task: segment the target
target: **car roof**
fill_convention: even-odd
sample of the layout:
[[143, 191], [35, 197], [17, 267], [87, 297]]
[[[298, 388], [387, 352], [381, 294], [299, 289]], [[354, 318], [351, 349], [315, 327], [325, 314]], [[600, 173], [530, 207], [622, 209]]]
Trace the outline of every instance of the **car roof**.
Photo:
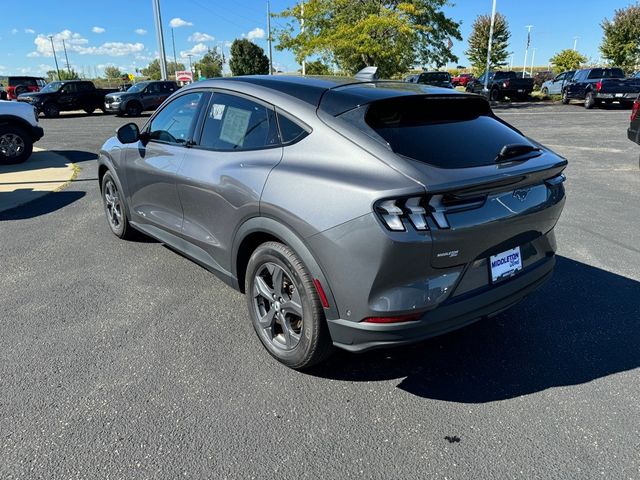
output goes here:
[[315, 107], [319, 107], [328, 113], [336, 115], [361, 105], [382, 99], [408, 95], [451, 94], [463, 95], [465, 93], [431, 86], [400, 81], [382, 80], [364, 81], [349, 77], [315, 76], [256, 75], [256, 76], [227, 77], [194, 82], [181, 90], [206, 87], [214, 88], [224, 86], [226, 82], [244, 83], [259, 87], [263, 89], [285, 94]]

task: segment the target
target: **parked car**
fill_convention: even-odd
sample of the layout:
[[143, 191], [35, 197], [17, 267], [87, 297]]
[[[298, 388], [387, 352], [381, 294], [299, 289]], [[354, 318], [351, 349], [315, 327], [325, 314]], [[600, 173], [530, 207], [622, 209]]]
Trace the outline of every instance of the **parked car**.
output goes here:
[[39, 113], [43, 113], [46, 117], [51, 118], [59, 116], [60, 112], [67, 111], [82, 110], [89, 114], [93, 113], [97, 109], [105, 110], [104, 101], [105, 95], [116, 90], [114, 89], [97, 89], [91, 81], [73, 80], [71, 81], [57, 81], [47, 84], [40, 92], [34, 93], [22, 94], [18, 96], [18, 101], [28, 103], [36, 107]]
[[138, 116], [144, 111], [155, 110], [174, 92], [179, 88], [175, 82], [171, 81], [149, 81], [138, 83], [132, 86], [125, 92], [118, 92], [109, 94], [105, 96], [105, 110], [120, 115]]
[[[533, 90], [533, 78], [523, 78], [522, 75], [512, 71], [498, 71], [496, 72], [489, 72], [488, 91], [488, 96], [491, 101], [499, 101], [505, 97], [522, 100], [527, 99]], [[487, 74], [485, 71], [478, 79], [471, 82], [467, 85], [466, 90], [473, 93], [483, 93], [485, 80]]]
[[7, 95], [7, 99], [14, 100], [21, 94], [31, 92], [39, 92], [46, 84], [45, 80], [40, 77], [18, 76], [8, 76], [8, 84], [6, 89]]
[[628, 131], [628, 138], [632, 141], [640, 145], [640, 95], [634, 102], [630, 119], [630, 125]]
[[415, 82], [419, 84], [425, 84], [438, 87], [447, 88], [453, 88], [453, 85], [451, 83], [451, 75], [447, 72], [435, 71], [430, 72], [424, 72], [419, 74]]
[[413, 74], [411, 75], [409, 75], [404, 78], [404, 82], [413, 83], [417, 83], [418, 74]]
[[551, 276], [555, 261], [554, 228], [564, 205], [563, 171], [568, 162], [495, 117], [486, 98], [454, 91], [444, 98], [438, 89], [398, 82], [321, 79], [281, 76], [249, 76], [201, 81], [180, 89], [155, 112], [140, 131], [136, 123], [126, 124], [100, 148], [98, 162], [99, 184], [109, 227], [118, 238], [131, 238], [135, 229], [160, 240], [215, 273], [227, 283], [246, 294], [249, 314], [257, 335], [270, 354], [292, 368], [306, 368], [325, 359], [334, 345], [353, 352], [415, 342], [462, 327], [510, 306], [541, 286]]
[[41, 139], [44, 133], [43, 129], [38, 124], [38, 120], [37, 113], [33, 107], [26, 104], [0, 100], [0, 164], [20, 163], [25, 161], [30, 157], [33, 147], [33, 143]]
[[582, 100], [585, 108], [590, 109], [605, 103], [609, 104], [615, 101], [625, 104], [631, 105], [640, 92], [640, 79], [634, 78], [626, 78], [622, 69], [618, 68], [590, 68], [576, 71], [571, 80], [567, 82], [562, 91], [562, 103], [567, 104], [572, 100]]
[[540, 71], [535, 73], [533, 77], [534, 83], [534, 90], [536, 89], [540, 90], [542, 88], [542, 84], [547, 81], [552, 79], [555, 77], [551, 71]]
[[554, 78], [546, 81], [542, 84], [541, 91], [544, 95], [560, 95], [565, 84], [572, 79], [573, 75], [575, 74], [575, 70], [569, 70], [561, 73]]
[[8, 98], [7, 93], [5, 89], [3, 84], [0, 84], [0, 100], [7, 100]]
[[454, 87], [457, 86], [461, 86], [466, 87], [468, 83], [474, 80], [473, 74], [469, 73], [464, 73], [457, 76], [452, 77], [451, 82]]

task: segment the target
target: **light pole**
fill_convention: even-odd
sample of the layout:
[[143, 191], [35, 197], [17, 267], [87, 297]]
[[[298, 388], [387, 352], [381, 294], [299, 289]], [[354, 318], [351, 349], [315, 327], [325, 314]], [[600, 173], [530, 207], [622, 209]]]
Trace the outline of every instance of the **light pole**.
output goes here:
[[512, 53], [510, 57], [510, 71], [514, 70], [513, 69], [514, 55], [513, 53]]
[[155, 23], [158, 45], [160, 57], [160, 63], [162, 80], [167, 80], [168, 77], [167, 72], [166, 57], [164, 45], [163, 31], [161, 18], [160, 5], [159, 0], [153, 0]]
[[[301, 32], [304, 36], [305, 27], [304, 29], [304, 1], [305, 0], [301, 1], [301, 18], [300, 22], [301, 26]], [[306, 59], [302, 59], [302, 75], [305, 76], [306, 74]]]
[[574, 43], [573, 50], [576, 51], [577, 51], [577, 42], [580, 37], [576, 36], [574, 38]]
[[528, 51], [530, 44], [530, 34], [531, 30], [533, 27], [533, 25], [529, 25], [525, 27], [528, 29], [527, 42], [525, 52], [525, 58], [523, 67], [522, 78], [525, 78], [526, 70], [527, 65]]
[[531, 65], [530, 76], [533, 76], [533, 72], [535, 57], [536, 49], [534, 46], [532, 54], [532, 61]]
[[185, 55], [189, 58], [189, 70], [192, 74], [193, 76], [192, 64], [192, 60], [193, 54], [189, 54]]
[[268, 38], [269, 60], [269, 75], [273, 75], [273, 70], [272, 49], [271, 26], [270, 18], [271, 16], [270, 6], [270, 2], [271, 1], [267, 0], [267, 20]]
[[67, 53], [64, 37], [62, 40], [64, 53], [65, 55], [67, 71], [68, 71], [69, 75], [71, 74], [70, 66]]
[[175, 29], [171, 28], [172, 42], [173, 47], [174, 65], [174, 77], [176, 76], [177, 66], [177, 61], [175, 43], [174, 34], [174, 30]]
[[483, 91], [486, 95], [488, 92], [488, 88], [489, 74], [491, 65], [492, 42], [494, 29], [496, 10], [496, 0], [493, 0], [491, 21], [489, 34], [487, 56], [484, 84]]
[[50, 38], [53, 54], [56, 67], [56, 69], [58, 80], [61, 80], [60, 75], [57, 58], [56, 54], [52, 35], [50, 35], [49, 38]]

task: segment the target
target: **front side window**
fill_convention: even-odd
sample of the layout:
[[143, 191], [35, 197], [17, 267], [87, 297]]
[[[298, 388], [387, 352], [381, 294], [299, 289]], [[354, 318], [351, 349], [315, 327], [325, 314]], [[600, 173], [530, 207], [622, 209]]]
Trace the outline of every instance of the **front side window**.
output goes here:
[[238, 151], [265, 148], [279, 144], [275, 114], [273, 109], [244, 98], [228, 94], [214, 93], [207, 112], [200, 142], [200, 146], [220, 151]]
[[197, 116], [199, 104], [203, 94], [202, 92], [195, 92], [183, 95], [175, 99], [167, 105], [155, 116], [151, 122], [148, 130], [150, 139], [175, 144], [184, 144], [188, 141], [192, 126]]

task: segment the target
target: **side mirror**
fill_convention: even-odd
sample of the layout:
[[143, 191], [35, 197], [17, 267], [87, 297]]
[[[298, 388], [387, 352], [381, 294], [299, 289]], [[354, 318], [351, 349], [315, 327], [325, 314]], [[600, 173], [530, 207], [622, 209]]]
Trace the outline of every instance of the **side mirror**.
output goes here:
[[138, 126], [134, 123], [130, 123], [120, 127], [117, 131], [117, 137], [120, 142], [124, 144], [130, 144], [138, 142], [140, 139], [140, 132]]

